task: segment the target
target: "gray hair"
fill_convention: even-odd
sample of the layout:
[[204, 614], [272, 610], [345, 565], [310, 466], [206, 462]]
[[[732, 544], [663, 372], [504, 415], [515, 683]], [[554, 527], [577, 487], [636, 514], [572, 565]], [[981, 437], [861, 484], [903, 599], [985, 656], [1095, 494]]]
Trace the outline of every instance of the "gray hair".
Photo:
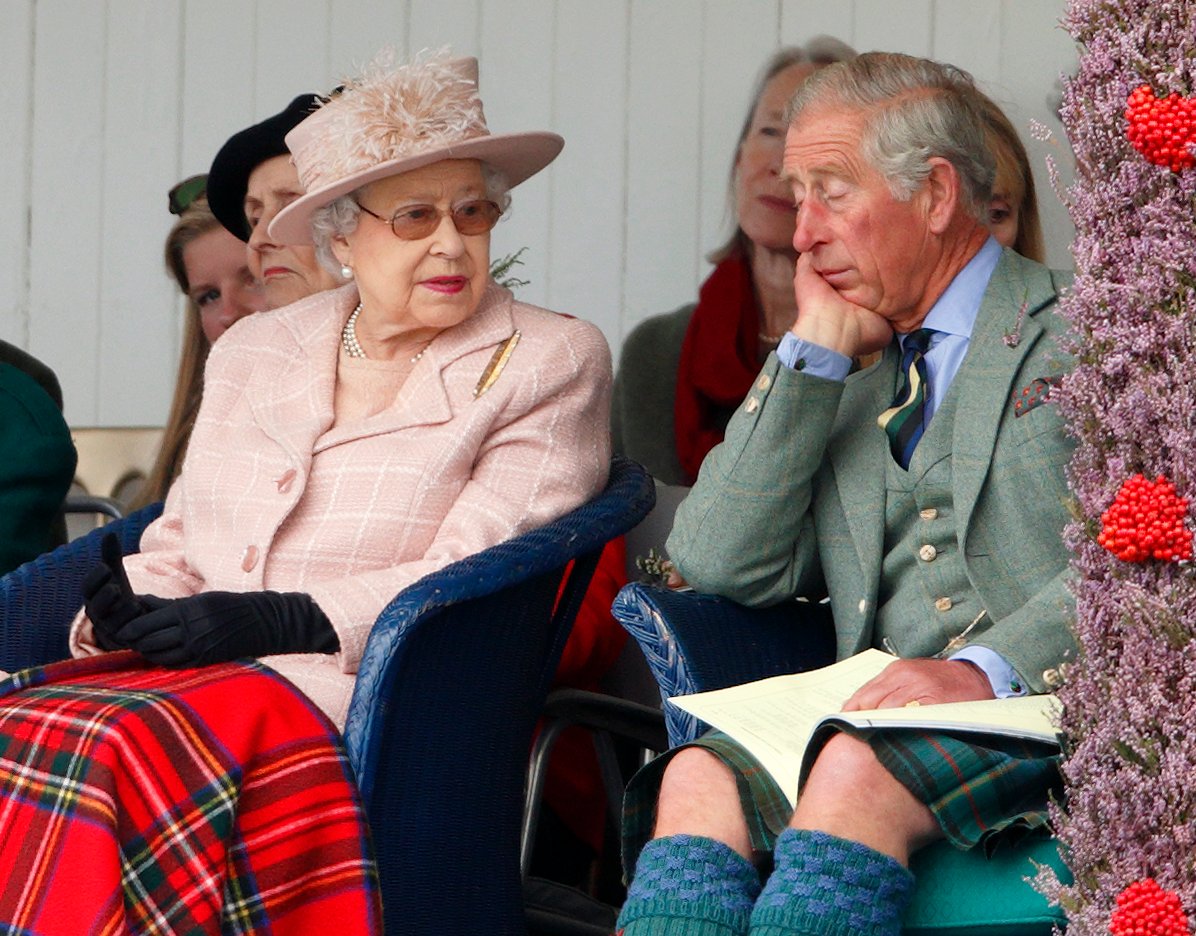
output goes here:
[[[343, 266], [332, 251], [332, 243], [338, 237], [344, 237], [355, 232], [362, 211], [358, 199], [365, 185], [313, 211], [310, 222], [317, 259], [323, 267], [339, 277]], [[482, 163], [482, 168], [486, 197], [497, 203], [504, 216], [511, 205], [510, 186], [504, 174], [486, 163]]]
[[962, 183], [964, 208], [981, 223], [985, 223], [995, 172], [995, 161], [986, 141], [984, 119], [976, 103], [978, 92], [970, 74], [955, 66], [896, 53], [870, 52], [816, 73], [799, 88], [790, 104], [789, 121], [791, 127], [805, 110], [829, 106], [865, 112], [867, 119], [861, 142], [861, 154], [886, 178], [894, 197], [907, 201], [929, 176], [931, 157], [946, 159], [956, 170]]
[[[737, 165], [740, 150], [748, 135], [756, 108], [769, 82], [779, 74], [794, 65], [805, 64], [817, 69], [854, 58], [856, 53], [850, 46], [838, 39], [827, 35], [818, 35], [802, 46], [787, 46], [777, 49], [763, 65], [755, 81], [744, 120], [736, 142], [729, 175], [727, 202], [731, 217], [735, 216], [735, 192]], [[746, 248], [746, 236], [736, 223], [736, 230], [727, 241], [708, 255], [710, 262], [718, 263], [735, 253]]]

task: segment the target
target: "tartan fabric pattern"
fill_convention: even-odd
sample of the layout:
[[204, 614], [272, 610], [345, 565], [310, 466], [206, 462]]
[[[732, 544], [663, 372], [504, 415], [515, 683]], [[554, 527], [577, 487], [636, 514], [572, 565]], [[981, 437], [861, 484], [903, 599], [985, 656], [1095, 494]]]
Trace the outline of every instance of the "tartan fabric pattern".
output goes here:
[[300, 934], [334, 929], [341, 935], [382, 932], [379, 891], [362, 808], [344, 750], [327, 719], [301, 693], [259, 663], [242, 662], [180, 672], [153, 667], [129, 652], [28, 669], [0, 684], [0, 920], [6, 932], [47, 934], [122, 933]]
[[1045, 828], [1048, 822], [1047, 801], [1052, 795], [1061, 797], [1060, 754], [1055, 746], [1031, 740], [999, 736], [969, 737], [911, 729], [864, 732], [880, 763], [933, 812], [947, 840], [963, 850], [980, 844], [990, 848], [999, 832]]
[[[1054, 746], [1022, 739], [971, 734], [967, 737], [909, 729], [892, 729], [855, 733], [869, 742], [883, 766], [933, 812], [949, 842], [963, 850], [982, 844], [987, 850], [996, 844], [998, 833], [1017, 834], [1047, 827], [1047, 797], [1061, 793], [1060, 758]], [[719, 757], [734, 774], [752, 848], [762, 857], [770, 856], [778, 835], [786, 828], [794, 808], [770, 774], [739, 744], [718, 730], [662, 754], [635, 774], [626, 790], [623, 813], [623, 862], [625, 874], [630, 881], [639, 852], [652, 835], [656, 801], [665, 766], [676, 752], [686, 747], [702, 747]]]

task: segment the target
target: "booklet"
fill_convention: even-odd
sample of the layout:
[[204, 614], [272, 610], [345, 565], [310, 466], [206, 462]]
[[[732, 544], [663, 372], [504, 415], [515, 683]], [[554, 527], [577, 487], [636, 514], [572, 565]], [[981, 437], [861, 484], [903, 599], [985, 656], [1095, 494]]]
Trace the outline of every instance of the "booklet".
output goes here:
[[792, 805], [816, 754], [837, 723], [864, 728], [885, 726], [926, 728], [1017, 736], [1057, 744], [1060, 707], [1054, 695], [1035, 695], [1000, 699], [843, 712], [841, 707], [855, 691], [897, 659], [884, 651], [871, 649], [815, 671], [773, 677], [725, 689], [670, 698], [671, 703], [730, 735], [756, 757], [778, 783]]

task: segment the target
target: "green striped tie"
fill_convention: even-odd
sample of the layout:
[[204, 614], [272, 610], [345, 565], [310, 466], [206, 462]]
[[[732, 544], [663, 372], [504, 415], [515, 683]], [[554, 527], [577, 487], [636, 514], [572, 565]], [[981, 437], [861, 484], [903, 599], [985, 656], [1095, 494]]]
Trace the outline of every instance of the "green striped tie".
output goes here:
[[922, 328], [907, 335], [902, 343], [903, 353], [901, 368], [903, 379], [891, 406], [878, 416], [878, 423], [888, 436], [893, 457], [903, 468], [907, 468], [915, 448], [924, 431], [927, 382], [927, 373], [924, 356], [930, 345], [932, 336], [938, 332], [934, 329]]

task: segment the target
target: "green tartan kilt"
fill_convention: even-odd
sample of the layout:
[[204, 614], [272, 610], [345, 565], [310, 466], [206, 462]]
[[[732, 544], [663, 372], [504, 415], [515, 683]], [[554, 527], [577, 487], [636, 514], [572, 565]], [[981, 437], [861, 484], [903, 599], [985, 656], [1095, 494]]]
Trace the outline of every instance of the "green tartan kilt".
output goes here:
[[[883, 766], [929, 808], [941, 826], [945, 838], [958, 848], [968, 849], [980, 844], [990, 851], [1001, 837], [1015, 837], [1046, 828], [1048, 799], [1062, 795], [1059, 748], [1046, 743], [994, 735], [956, 734], [889, 728], [884, 730], [852, 731], [854, 735], [868, 741]], [[712, 731], [691, 743], [669, 750], [643, 768], [632, 779], [625, 794], [623, 817], [623, 859], [625, 873], [629, 881], [641, 848], [652, 836], [657, 796], [665, 767], [675, 753], [687, 747], [702, 747], [719, 757], [733, 772], [753, 849], [763, 857], [770, 856], [777, 836], [788, 824], [794, 807], [769, 774], [743, 747], [722, 732]]]

